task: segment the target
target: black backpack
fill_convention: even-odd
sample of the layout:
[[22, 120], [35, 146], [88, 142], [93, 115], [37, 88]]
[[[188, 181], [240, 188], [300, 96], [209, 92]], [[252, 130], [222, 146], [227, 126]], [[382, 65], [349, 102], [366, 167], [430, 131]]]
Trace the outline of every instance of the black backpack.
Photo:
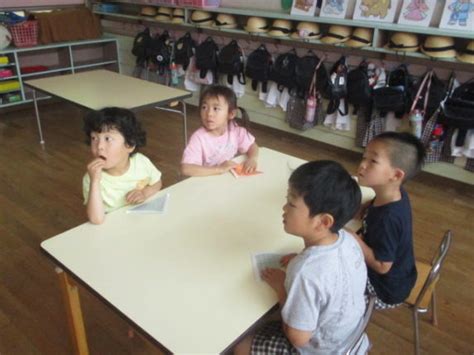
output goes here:
[[272, 64], [272, 59], [271, 55], [263, 44], [255, 50], [249, 54], [247, 61], [245, 72], [246, 76], [252, 79], [252, 86], [253, 90], [257, 90], [258, 81], [262, 82], [262, 92], [267, 92], [267, 83]]
[[462, 129], [474, 129], [474, 79], [471, 79], [458, 87], [453, 91], [451, 95], [444, 103], [441, 118], [441, 122], [444, 123], [450, 127]]
[[295, 49], [293, 49], [288, 52], [281, 54], [277, 57], [273, 65], [269, 74], [269, 79], [277, 83], [280, 91], [285, 87], [290, 90], [296, 86], [295, 73], [296, 68], [296, 64], [298, 57]]
[[371, 105], [372, 101], [372, 88], [369, 83], [368, 66], [367, 62], [363, 61], [357, 67], [347, 73], [347, 99], [348, 103], [352, 104], [356, 108], [361, 107], [366, 107]]
[[214, 74], [215, 79], [218, 65], [218, 57], [219, 49], [217, 45], [211, 37], [209, 37], [196, 47], [195, 55], [196, 61], [196, 68], [200, 70], [200, 77], [201, 79], [205, 78], [208, 70], [211, 70]]
[[192, 38], [190, 33], [188, 31], [185, 35], [180, 38], [175, 42], [174, 51], [174, 62], [179, 65], [182, 65], [183, 69], [186, 70], [189, 64], [191, 58], [194, 54], [194, 50], [196, 46], [195, 42]]
[[227, 83], [232, 84], [234, 75], [237, 75], [239, 83], [245, 85], [246, 82], [244, 74], [244, 58], [242, 50], [238, 44], [236, 40], [232, 40], [232, 41], [221, 49], [218, 56], [218, 72], [223, 74], [227, 74]]
[[373, 95], [375, 108], [376, 108], [382, 112], [394, 111], [396, 116], [400, 118], [409, 111], [409, 110], [413, 96], [413, 81], [409, 73], [405, 64], [402, 64], [390, 73], [385, 87], [375, 89]]
[[170, 44], [170, 37], [168, 32], [164, 31], [161, 35], [157, 34], [152, 38], [146, 51], [148, 60], [157, 67], [159, 75], [163, 75], [165, 71], [171, 63], [171, 56], [172, 48]]
[[149, 28], [145, 28], [142, 32], [140, 32], [135, 36], [132, 49], [132, 54], [137, 57], [136, 60], [136, 66], [144, 67], [147, 60], [147, 49], [149, 46], [152, 39], [151, 37]]
[[[299, 97], [305, 97], [309, 89], [314, 73], [314, 71], [320, 61], [319, 57], [310, 50], [306, 55], [302, 57], [298, 57], [295, 68], [295, 77], [297, 92]], [[325, 67], [322, 63], [317, 70], [316, 85], [317, 90], [324, 96], [327, 97], [328, 85], [329, 77]]]

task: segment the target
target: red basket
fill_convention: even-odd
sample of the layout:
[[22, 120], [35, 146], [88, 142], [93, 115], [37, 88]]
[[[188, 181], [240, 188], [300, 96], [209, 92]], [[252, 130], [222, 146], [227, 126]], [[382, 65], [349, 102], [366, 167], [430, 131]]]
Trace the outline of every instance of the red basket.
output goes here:
[[14, 25], [9, 26], [10, 31], [12, 35], [13, 42], [16, 47], [27, 47], [34, 46], [38, 44], [38, 21], [34, 20], [29, 21], [25, 21]]

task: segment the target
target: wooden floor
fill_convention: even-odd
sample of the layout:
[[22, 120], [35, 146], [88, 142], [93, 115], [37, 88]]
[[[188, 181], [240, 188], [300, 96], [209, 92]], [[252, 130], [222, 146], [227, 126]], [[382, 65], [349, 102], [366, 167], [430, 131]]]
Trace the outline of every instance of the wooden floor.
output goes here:
[[[90, 155], [81, 128], [83, 111], [69, 104], [53, 103], [41, 107], [46, 146], [44, 150], [39, 146], [33, 107], [8, 113], [0, 111], [0, 354], [72, 354], [60, 290], [52, 263], [39, 250], [40, 242], [86, 221], [81, 192], [81, 180]], [[474, 348], [474, 187], [448, 181], [424, 173], [406, 186], [412, 200], [414, 214], [415, 250], [417, 258], [427, 260], [431, 258], [445, 230], [453, 229], [454, 241], [438, 285], [439, 327], [435, 328], [425, 321], [421, 321], [422, 351], [428, 354], [473, 354]], [[80, 289], [91, 354], [154, 354], [158, 352], [151, 343], [140, 336], [127, 338], [128, 324], [89, 292]], [[150, 110], [139, 113], [148, 134], [148, 145], [143, 151], [162, 170], [165, 187], [177, 182], [179, 161], [183, 149], [181, 120], [172, 114]], [[372, 354], [412, 354], [412, 321], [407, 308], [375, 313], [368, 332], [373, 344]], [[261, 145], [306, 159], [336, 159], [354, 173], [360, 158], [358, 154], [347, 152], [261, 127], [254, 127], [253, 132]], [[200, 123], [191, 109], [190, 132]]]

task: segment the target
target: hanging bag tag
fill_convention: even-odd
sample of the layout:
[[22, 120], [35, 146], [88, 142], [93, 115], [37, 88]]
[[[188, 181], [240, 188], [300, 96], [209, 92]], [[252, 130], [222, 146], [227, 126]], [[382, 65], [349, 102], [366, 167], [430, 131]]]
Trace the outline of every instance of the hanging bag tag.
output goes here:
[[[422, 81], [410, 109], [409, 118], [410, 123], [412, 132], [416, 137], [421, 138], [422, 134], [422, 128], [424, 116], [425, 111], [427, 106], [429, 93], [433, 71], [429, 71], [425, 76]], [[420, 98], [422, 92], [426, 85], [426, 91], [424, 97], [424, 104], [422, 110], [415, 108]]]
[[306, 106], [305, 121], [308, 122], [314, 122], [316, 109], [317, 107], [317, 93], [316, 88], [317, 72], [319, 68], [322, 63], [323, 59], [320, 59], [316, 67], [315, 68], [310, 86], [307, 99], [306, 102]]

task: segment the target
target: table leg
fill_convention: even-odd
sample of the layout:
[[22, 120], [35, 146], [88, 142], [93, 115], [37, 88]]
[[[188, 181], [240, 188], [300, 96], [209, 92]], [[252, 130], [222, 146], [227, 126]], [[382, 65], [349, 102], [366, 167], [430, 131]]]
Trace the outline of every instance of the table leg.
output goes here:
[[39, 112], [36, 94], [36, 90], [33, 89], [33, 98], [36, 116], [38, 129], [40, 138], [40, 144], [44, 145], [45, 143], [44, 139], [43, 138], [42, 129], [41, 125]]
[[184, 100], [181, 101], [183, 108], [183, 121], [184, 139], [184, 145], [186, 148], [187, 142], [187, 117], [186, 104]]
[[56, 271], [58, 274], [62, 289], [71, 336], [74, 347], [75, 353], [79, 355], [88, 355], [89, 353], [85, 329], [83, 319], [78, 288], [74, 281], [61, 269], [57, 268]]

